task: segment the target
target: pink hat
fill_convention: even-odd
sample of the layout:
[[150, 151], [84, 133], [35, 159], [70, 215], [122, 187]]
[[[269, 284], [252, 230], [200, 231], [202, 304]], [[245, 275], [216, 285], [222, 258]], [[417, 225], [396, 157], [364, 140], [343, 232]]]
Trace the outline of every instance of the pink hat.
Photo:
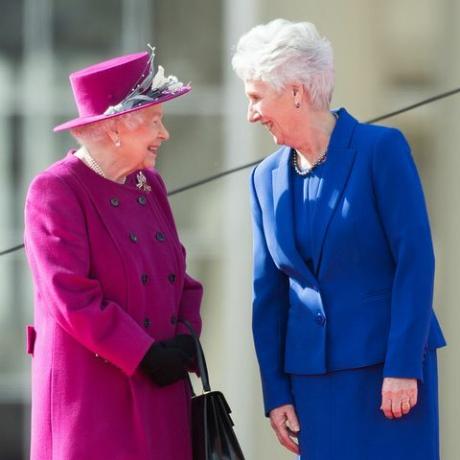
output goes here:
[[118, 116], [127, 113], [161, 103], [188, 93], [192, 88], [188, 85], [184, 85], [173, 76], [164, 77], [164, 70], [160, 65], [155, 75], [153, 68], [154, 53], [152, 48], [152, 53], [144, 52], [121, 56], [99, 63], [75, 72], [70, 75], [70, 80], [79, 115], [79, 117], [54, 127], [55, 132], [69, 129]]

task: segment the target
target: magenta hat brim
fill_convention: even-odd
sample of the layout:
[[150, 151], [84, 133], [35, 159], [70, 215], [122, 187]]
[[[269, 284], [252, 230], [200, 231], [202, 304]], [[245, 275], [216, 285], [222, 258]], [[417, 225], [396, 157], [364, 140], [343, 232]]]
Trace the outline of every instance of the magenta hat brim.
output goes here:
[[88, 117], [81, 117], [68, 121], [53, 128], [54, 133], [82, 126], [116, 117], [122, 115], [147, 108], [154, 105], [157, 105], [184, 95], [191, 91], [191, 86], [186, 85], [172, 93], [165, 94], [156, 99], [155, 100], [138, 106], [124, 111], [108, 115], [101, 114]]

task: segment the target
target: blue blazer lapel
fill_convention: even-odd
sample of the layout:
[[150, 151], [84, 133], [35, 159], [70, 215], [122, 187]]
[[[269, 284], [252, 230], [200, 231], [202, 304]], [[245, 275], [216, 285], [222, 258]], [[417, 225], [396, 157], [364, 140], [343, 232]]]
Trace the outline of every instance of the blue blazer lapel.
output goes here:
[[290, 147], [286, 147], [281, 153], [279, 168], [272, 170], [273, 211], [274, 213], [274, 242], [280, 268], [302, 285], [316, 286], [318, 283], [298, 252], [295, 244], [293, 222], [292, 192], [290, 185], [290, 175], [291, 171], [290, 162]]
[[[355, 150], [349, 147], [354, 129], [358, 122], [343, 109], [338, 110], [339, 118], [332, 134], [328, 149], [328, 158], [324, 166], [324, 177], [314, 219], [313, 226], [313, 260], [316, 274], [318, 271], [322, 250], [329, 223], [341, 198], [351, 172], [355, 155]], [[292, 191], [290, 185], [290, 175], [292, 171], [290, 164], [290, 147], [286, 146], [280, 153], [278, 167], [272, 170], [273, 221], [270, 226], [272, 231], [272, 235], [267, 235], [269, 239], [269, 244], [277, 254], [277, 262], [279, 267], [303, 286], [318, 287], [318, 281], [307, 266], [298, 252], [295, 244], [292, 199]]]
[[316, 273], [318, 272], [321, 259], [322, 250], [327, 232], [328, 226], [336, 208], [341, 199], [344, 190], [351, 172], [355, 156], [355, 150], [349, 147], [353, 131], [357, 124], [357, 120], [350, 116], [343, 108], [338, 111], [339, 117], [330, 140], [327, 156], [327, 160], [324, 166], [324, 177], [322, 181], [314, 218], [312, 235], [313, 239], [313, 261]]

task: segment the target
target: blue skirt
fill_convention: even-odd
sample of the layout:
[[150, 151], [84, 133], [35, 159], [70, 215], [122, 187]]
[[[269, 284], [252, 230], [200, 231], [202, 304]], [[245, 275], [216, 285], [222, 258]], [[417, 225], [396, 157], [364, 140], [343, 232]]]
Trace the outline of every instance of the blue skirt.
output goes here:
[[410, 459], [425, 460], [439, 460], [438, 396], [437, 383], [437, 359], [435, 350], [426, 354], [424, 365], [424, 382], [419, 384], [417, 405], [408, 414], [400, 419], [387, 420], [380, 409], [383, 365], [376, 365], [363, 368], [332, 372], [324, 375], [306, 376], [291, 376], [292, 387], [297, 413], [301, 427], [299, 439], [302, 460], [406, 460]]

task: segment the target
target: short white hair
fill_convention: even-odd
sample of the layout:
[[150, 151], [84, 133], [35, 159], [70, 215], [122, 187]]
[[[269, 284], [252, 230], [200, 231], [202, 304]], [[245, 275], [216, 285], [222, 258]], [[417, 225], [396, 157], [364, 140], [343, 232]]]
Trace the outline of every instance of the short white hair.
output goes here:
[[331, 43], [324, 37], [320, 36], [314, 24], [307, 22], [293, 22], [283, 19], [276, 19], [268, 23], [256, 26], [240, 38], [234, 55], [232, 59], [232, 66], [239, 78], [243, 80], [262, 80], [272, 85], [276, 91], [281, 91], [288, 83], [300, 82], [308, 92], [314, 107], [320, 109], [328, 109], [334, 88], [334, 74], [333, 53]]
[[134, 130], [145, 122], [145, 117], [143, 109], [136, 111], [103, 120], [71, 129], [72, 136], [76, 139], [79, 144], [84, 145], [88, 143], [100, 142], [107, 139], [108, 133], [109, 132], [116, 129], [116, 123], [123, 123], [128, 130]]

